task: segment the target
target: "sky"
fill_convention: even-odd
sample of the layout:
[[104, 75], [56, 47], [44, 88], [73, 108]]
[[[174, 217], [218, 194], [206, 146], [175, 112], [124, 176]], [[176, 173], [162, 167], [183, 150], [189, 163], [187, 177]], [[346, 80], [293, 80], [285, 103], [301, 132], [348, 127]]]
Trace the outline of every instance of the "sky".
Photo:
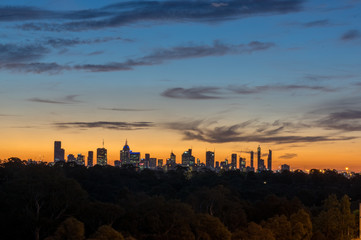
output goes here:
[[273, 151], [273, 170], [279, 169], [281, 164], [289, 164], [292, 169], [331, 168], [361, 171], [361, 0], [336, 1], [302, 0], [159, 1], [71, 0], [0, 0], [0, 159], [15, 157], [52, 162], [54, 141], [61, 141], [66, 154], [83, 154], [102, 146], [103, 139], [108, 152], [108, 160], [110, 164], [119, 159], [119, 152], [127, 139], [131, 150], [141, 152], [141, 158], [148, 152], [153, 157], [167, 159], [172, 150], [177, 156], [177, 163], [181, 162], [181, 154], [189, 148], [193, 149], [194, 156], [204, 162], [206, 149], [215, 151], [215, 161], [228, 160], [233, 152], [245, 158], [249, 166], [249, 153], [260, 145], [264, 154]]

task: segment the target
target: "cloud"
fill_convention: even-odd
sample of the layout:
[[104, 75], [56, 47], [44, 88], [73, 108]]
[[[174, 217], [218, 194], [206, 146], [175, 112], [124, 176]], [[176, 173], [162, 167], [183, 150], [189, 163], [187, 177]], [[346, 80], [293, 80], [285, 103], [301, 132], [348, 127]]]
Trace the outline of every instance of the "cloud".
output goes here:
[[189, 89], [181, 88], [172, 88], [168, 89], [161, 93], [162, 96], [170, 98], [187, 99], [219, 99], [223, 97], [218, 96], [216, 96], [220, 94], [219, 92], [220, 88], [214, 87], [197, 87], [193, 88], [187, 88]]
[[5, 69], [10, 70], [15, 72], [34, 73], [38, 74], [45, 73], [54, 74], [58, 74], [65, 70], [69, 70], [73, 69], [69, 66], [64, 65], [60, 65], [54, 62], [50, 63], [32, 62], [34, 63], [12, 63], [1, 65], [0, 64], [0, 69]]
[[346, 32], [341, 36], [341, 40], [347, 41], [359, 39], [361, 38], [361, 32], [358, 30], [352, 29], [354, 30], [350, 30]]
[[170, 98], [187, 99], [197, 99], [201, 100], [206, 99], [220, 99], [224, 98], [232, 93], [243, 95], [258, 94], [266, 92], [275, 91], [282, 91], [287, 92], [291, 91], [306, 90], [326, 92], [332, 92], [336, 90], [329, 88], [321, 86], [303, 85], [264, 85], [260, 86], [250, 87], [244, 85], [242, 86], [230, 86], [226, 88], [216, 87], [204, 87], [182, 88], [181, 87], [175, 88], [170, 88], [162, 92], [161, 95], [162, 96]]
[[361, 111], [357, 110], [343, 110], [345, 111], [338, 112], [334, 112], [329, 114], [325, 117], [321, 119], [316, 121], [316, 124], [326, 129], [330, 129], [339, 130], [347, 132], [357, 131], [361, 131]]
[[[9, 45], [0, 45], [0, 51], [2, 46], [4, 51], [0, 56], [3, 55], [3, 62], [0, 61], [0, 69], [7, 69], [12, 71], [23, 72], [42, 73], [46, 72], [52, 74], [57, 74], [63, 71], [76, 70], [81, 70], [93, 72], [98, 72], [121, 71], [132, 70], [136, 67], [158, 65], [167, 61], [191, 58], [198, 58], [212, 56], [221, 56], [229, 54], [249, 54], [258, 51], [267, 50], [275, 45], [272, 43], [266, 43], [255, 41], [245, 44], [231, 45], [233, 44], [226, 44], [219, 41], [214, 41], [212, 45], [200, 45], [190, 44], [177, 46], [169, 48], [163, 48], [157, 49], [151, 53], [142, 57], [131, 59], [121, 62], [114, 62], [103, 64], [86, 64], [69, 66], [71, 65], [62, 65], [54, 62], [50, 63], [32, 62], [31, 61], [42, 57], [48, 50], [45, 48], [32, 45], [21, 47], [8, 44]], [[47, 44], [57, 47], [75, 44], [79, 44], [83, 41], [77, 40], [52, 39], [51, 41], [47, 40]]]
[[79, 96], [77, 95], [69, 95], [65, 97], [58, 100], [45, 99], [37, 98], [32, 98], [28, 99], [28, 101], [35, 102], [43, 103], [56, 104], [71, 104], [78, 103], [81, 101], [74, 99]]
[[184, 59], [191, 58], [198, 58], [212, 56], [221, 56], [229, 54], [242, 54], [251, 53], [256, 51], [267, 50], [275, 45], [272, 43], [266, 43], [255, 41], [251, 42], [247, 44], [241, 44], [235, 45], [225, 44], [219, 41], [215, 41], [212, 45], [197, 45], [191, 44], [178, 46], [170, 48], [164, 48], [155, 50], [154, 52], [137, 59], [129, 59], [123, 62], [115, 62], [104, 64], [90, 64], [78, 65], [74, 66], [74, 69], [95, 72], [118, 71], [131, 70], [135, 67], [142, 66], [148, 66], [161, 64], [167, 61]]
[[141, 109], [125, 108], [98, 108], [101, 110], [117, 111], [126, 112], [136, 112], [149, 111], [153, 111], [156, 109]]
[[46, 20], [64, 20], [59, 23], [40, 22], [40, 21], [22, 24], [21, 28], [27, 30], [64, 31], [79, 31], [118, 27], [141, 22], [151, 22], [155, 23], [164, 22], [218, 22], [261, 15], [284, 14], [301, 10], [303, 1], [299, 0], [288, 0], [250, 1], [242, 1], [232, 0], [219, 2], [207, 1], [171, 1], [134, 1], [122, 2], [110, 5], [97, 9], [74, 11], [50, 11], [27, 7], [0, 8], [0, 21], [5, 21]]
[[335, 80], [340, 80], [353, 78], [356, 76], [354, 75], [323, 75], [309, 74], [305, 76], [304, 77], [304, 78], [312, 81], [317, 81], [332, 80], [337, 79]]
[[132, 41], [129, 39], [125, 39], [118, 37], [103, 37], [105, 38], [90, 39], [86, 40], [82, 40], [78, 38], [69, 39], [59, 38], [49, 38], [44, 41], [44, 44], [52, 46], [54, 48], [68, 47], [78, 45], [83, 45], [101, 43], [105, 43], [105, 42], [121, 40], [124, 41]]
[[277, 131], [272, 134], [272, 130], [275, 126], [269, 123], [267, 129], [264, 129], [264, 125], [262, 131], [250, 131], [250, 129], [257, 129], [257, 121], [249, 121], [238, 124], [230, 125], [212, 126], [214, 125], [200, 120], [199, 121], [181, 122], [174, 122], [165, 124], [164, 127], [170, 129], [175, 130], [182, 134], [184, 140], [195, 140], [212, 143], [242, 142], [272, 143], [277, 144], [304, 143], [320, 142], [341, 141], [354, 139], [356, 137], [331, 136], [317, 136], [291, 135], [286, 131]]
[[239, 87], [235, 86], [231, 86], [230, 85], [229, 90], [234, 92], [235, 93], [244, 95], [251, 94], [257, 94], [269, 91], [284, 91], [303, 90], [310, 90], [314, 91], [331, 92], [336, 90], [326, 87], [322, 86], [302, 85], [263, 85], [261, 86], [249, 87], [245, 85]]
[[283, 159], [291, 159], [297, 157], [298, 155], [294, 153], [286, 153], [278, 158]]
[[316, 27], [321, 27], [330, 26], [332, 25], [328, 19], [321, 19], [323, 20], [319, 20], [307, 22], [302, 24], [303, 26], [307, 28]]
[[48, 49], [38, 44], [34, 44], [32, 45], [30, 44], [26, 45], [4, 44], [0, 44], [0, 66], [6, 64], [24, 62], [35, 60], [36, 60], [42, 57], [46, 54], [50, 52]]
[[135, 130], [146, 129], [154, 126], [155, 125], [151, 122], [115, 122], [101, 121], [98, 121], [94, 122], [66, 122], [54, 123], [53, 125], [57, 128], [78, 128], [84, 130], [84, 129], [99, 128], [115, 130]]

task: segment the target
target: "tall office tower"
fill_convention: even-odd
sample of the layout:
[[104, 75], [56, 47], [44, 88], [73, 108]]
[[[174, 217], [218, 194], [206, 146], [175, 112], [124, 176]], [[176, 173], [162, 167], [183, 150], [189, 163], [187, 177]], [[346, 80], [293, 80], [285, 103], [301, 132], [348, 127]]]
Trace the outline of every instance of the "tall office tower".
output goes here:
[[151, 169], [155, 169], [156, 167], [157, 158], [150, 158], [149, 161], [149, 168]]
[[120, 152], [120, 160], [122, 165], [126, 164], [130, 164], [130, 149], [127, 143], [127, 141], [126, 139], [125, 144], [123, 148]]
[[272, 171], [272, 150], [269, 150], [267, 165], [267, 169], [270, 171]]
[[103, 144], [103, 148], [97, 148], [97, 164], [101, 166], [106, 166], [107, 164], [107, 149], [104, 148], [104, 146]]
[[54, 141], [54, 162], [63, 161], [66, 159], [64, 157], [65, 153], [64, 149], [61, 148], [61, 141]]
[[250, 153], [250, 167], [253, 168], [254, 168], [254, 153], [252, 150]]
[[87, 164], [88, 167], [93, 167], [93, 151], [88, 151]]
[[261, 159], [259, 160], [258, 171], [262, 171], [266, 170], [265, 164], [263, 159]]
[[158, 159], [158, 167], [162, 168], [163, 166], [163, 159]]
[[171, 166], [176, 165], [176, 156], [173, 152], [173, 150], [170, 155], [170, 164], [173, 165]]
[[140, 152], [134, 152], [130, 151], [129, 156], [129, 160], [130, 164], [134, 165], [132, 166], [137, 166], [137, 167], [139, 166], [140, 158]]
[[81, 154], [78, 154], [76, 161], [77, 164], [79, 165], [83, 165], [84, 167], [85, 163], [85, 156]]
[[261, 166], [262, 166], [260, 162], [261, 158], [261, 148], [260, 145], [257, 149], [257, 168], [259, 171]]
[[206, 167], [209, 168], [213, 169], [214, 167], [214, 160], [215, 156], [214, 152], [210, 151], [207, 151], [206, 154]]
[[246, 158], [244, 158], [240, 157], [239, 159], [240, 165], [240, 169], [241, 171], [245, 171], [246, 169]]
[[148, 153], [145, 154], [144, 164], [144, 168], [150, 168], [150, 154]]
[[182, 155], [182, 165], [185, 166], [194, 166], [195, 162], [195, 158], [192, 155], [192, 149], [188, 149], [188, 151], [185, 151]]
[[236, 155], [235, 153], [231, 155], [231, 169], [233, 170], [237, 169], [237, 153]]

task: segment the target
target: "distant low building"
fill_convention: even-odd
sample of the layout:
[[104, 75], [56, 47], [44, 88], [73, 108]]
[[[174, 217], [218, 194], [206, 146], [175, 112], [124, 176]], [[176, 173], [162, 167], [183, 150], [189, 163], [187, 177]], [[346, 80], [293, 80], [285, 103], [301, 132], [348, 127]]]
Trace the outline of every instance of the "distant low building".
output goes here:
[[286, 164], [282, 164], [284, 165], [281, 165], [281, 171], [290, 171], [290, 166]]

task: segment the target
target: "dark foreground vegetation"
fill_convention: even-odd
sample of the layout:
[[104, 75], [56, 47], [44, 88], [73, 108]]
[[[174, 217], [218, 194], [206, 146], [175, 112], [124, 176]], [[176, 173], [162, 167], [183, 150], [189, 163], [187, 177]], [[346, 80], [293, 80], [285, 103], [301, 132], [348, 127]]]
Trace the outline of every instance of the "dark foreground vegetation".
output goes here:
[[130, 167], [122, 168], [96, 166], [88, 169], [81, 166], [58, 166], [50, 167], [44, 164], [27, 165], [18, 159], [14, 158], [0, 164], [0, 239], [44, 239], [51, 240], [70, 239], [74, 240], [89, 239], [112, 239], [208, 240], [212, 239], [279, 240], [332, 240], [351, 239], [357, 236], [358, 214], [358, 204], [361, 200], [361, 175], [348, 178], [334, 171], [314, 171], [310, 174], [299, 172], [287, 172], [279, 173], [263, 172], [258, 174], [235, 171], [222, 172], [218, 174], [211, 171], [190, 172], [183, 168], [167, 172], [145, 170], [140, 172]]

